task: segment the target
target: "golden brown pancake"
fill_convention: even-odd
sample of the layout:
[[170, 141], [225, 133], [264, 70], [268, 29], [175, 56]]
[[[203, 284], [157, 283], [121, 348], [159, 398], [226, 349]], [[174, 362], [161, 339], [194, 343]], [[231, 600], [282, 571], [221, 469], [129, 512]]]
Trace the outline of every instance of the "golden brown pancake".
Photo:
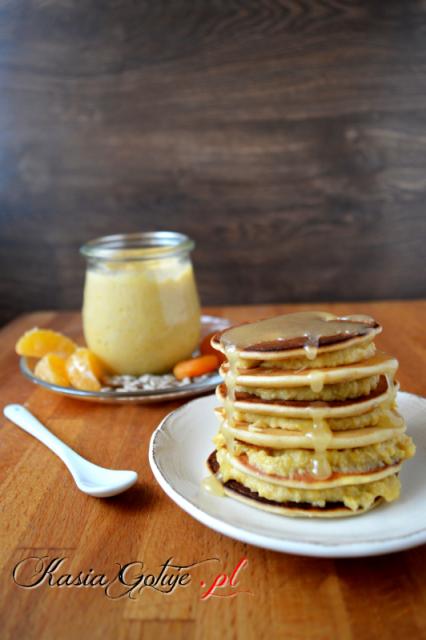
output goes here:
[[[309, 363], [303, 368], [296, 371], [277, 368], [271, 363], [269, 368], [259, 366], [246, 369], [236, 368], [235, 384], [243, 386], [256, 388], [261, 387], [265, 388], [284, 387], [299, 387], [310, 386], [319, 381], [322, 389], [323, 385], [362, 379], [377, 375], [394, 375], [398, 366], [398, 360], [378, 350], [373, 356], [362, 361], [336, 367], [312, 368]], [[224, 363], [221, 367], [220, 372], [223, 378], [230, 374], [230, 363]]]
[[[233, 480], [229, 480], [222, 484], [226, 495], [252, 507], [278, 514], [293, 517], [309, 517], [332, 518], [345, 517], [359, 515], [374, 508], [380, 504], [384, 500], [378, 496], [372, 505], [366, 507], [362, 507], [356, 510], [352, 510], [345, 506], [343, 502], [327, 502], [323, 507], [319, 507], [307, 502], [280, 502], [264, 498], [256, 492], [251, 490], [238, 481]], [[220, 470], [216, 458], [216, 450], [210, 454], [207, 461], [207, 465], [210, 472], [217, 477]]]
[[[306, 409], [315, 406], [316, 402], [301, 400], [284, 400], [276, 399], [270, 400], [262, 399], [250, 393], [237, 391], [233, 402], [236, 408], [244, 408], [249, 407], [251, 411], [278, 413], [290, 416], [299, 415], [307, 415]], [[386, 377], [381, 375], [378, 385], [368, 395], [352, 399], [334, 400], [320, 403], [329, 408], [328, 415], [354, 415], [363, 413], [386, 399], [392, 390]], [[225, 384], [221, 383], [216, 390], [219, 400], [223, 402], [228, 396], [228, 391]], [[275, 410], [282, 408], [282, 411]], [[345, 410], [349, 408], [349, 412]]]
[[324, 479], [318, 479], [315, 472], [315, 467], [318, 463], [318, 453], [313, 449], [287, 448], [275, 449], [258, 446], [236, 439], [230, 442], [224, 433], [219, 432], [214, 439], [218, 452], [217, 457], [219, 464], [225, 454], [228, 464], [245, 474], [279, 485], [298, 488], [315, 489], [335, 487], [358, 483], [372, 482], [396, 473], [403, 461], [413, 456], [413, 447], [411, 439], [402, 433], [397, 433], [394, 437], [363, 446], [357, 446], [347, 449], [333, 449], [329, 448], [321, 453], [322, 458], [321, 463], [328, 465], [329, 471]]
[[[222, 432], [231, 438], [235, 438], [246, 443], [261, 447], [275, 449], [296, 449], [300, 448], [315, 449], [315, 443], [309, 436], [309, 432], [267, 428], [252, 429], [250, 425], [238, 423], [231, 426], [225, 419], [221, 425]], [[333, 449], [354, 448], [367, 446], [388, 440], [404, 433], [406, 427], [404, 422], [399, 426], [376, 426], [350, 430], [333, 431], [327, 449]]]

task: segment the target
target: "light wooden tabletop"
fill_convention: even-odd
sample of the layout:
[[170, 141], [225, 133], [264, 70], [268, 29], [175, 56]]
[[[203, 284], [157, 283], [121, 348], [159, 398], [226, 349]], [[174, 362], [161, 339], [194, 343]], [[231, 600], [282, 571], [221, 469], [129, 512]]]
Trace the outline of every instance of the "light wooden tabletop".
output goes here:
[[[1, 638], [37, 639], [102, 638], [133, 639], [142, 638], [243, 638], [249, 640], [261, 637], [295, 639], [426, 638], [426, 546], [400, 553], [374, 558], [342, 560], [317, 559], [274, 553], [234, 541], [204, 527], [176, 506], [160, 489], [150, 471], [147, 452], [150, 435], [164, 415], [179, 406], [177, 402], [145, 406], [107, 406], [62, 398], [33, 385], [21, 376], [13, 347], [21, 332], [35, 325], [51, 327], [71, 335], [80, 333], [80, 318], [78, 313], [40, 312], [20, 317], [2, 330], [0, 345], [0, 379], [1, 407], [10, 402], [26, 404], [56, 435], [97, 464], [118, 468], [131, 468], [139, 471], [140, 483], [126, 493], [104, 501], [80, 494], [60, 461], [36, 440], [1, 418], [0, 439], [1, 544], [0, 548]], [[399, 379], [403, 390], [426, 395], [425, 358], [426, 301], [310, 305], [341, 313], [362, 312], [375, 316], [385, 328], [377, 343], [400, 360]], [[303, 305], [212, 308], [205, 310], [237, 321], [257, 319], [282, 312], [309, 308]], [[112, 581], [122, 564], [137, 562], [122, 573], [123, 584], [115, 582], [109, 592], [104, 586], [57, 586], [58, 578], [67, 574], [88, 582], [97, 573]], [[165, 594], [148, 586], [139, 591], [135, 587], [158, 577], [162, 566], [169, 558], [176, 565], [195, 565], [185, 571], [190, 575], [179, 584], [177, 579], [186, 569], [163, 569], [174, 583], [172, 593]], [[202, 597], [219, 572], [229, 576], [243, 558], [249, 560], [239, 571], [234, 585], [216, 591], [233, 597]], [[201, 562], [213, 557], [219, 558], [218, 562]]]

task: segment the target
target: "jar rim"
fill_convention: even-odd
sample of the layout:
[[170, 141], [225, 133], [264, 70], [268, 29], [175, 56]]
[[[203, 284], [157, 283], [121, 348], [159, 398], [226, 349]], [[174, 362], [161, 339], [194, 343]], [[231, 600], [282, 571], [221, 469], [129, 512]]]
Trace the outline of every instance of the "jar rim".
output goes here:
[[149, 231], [124, 234], [118, 234], [102, 236], [89, 241], [80, 247], [80, 252], [86, 259], [105, 260], [116, 262], [143, 261], [170, 257], [189, 252], [194, 248], [195, 244], [193, 240], [184, 234], [172, 231]]

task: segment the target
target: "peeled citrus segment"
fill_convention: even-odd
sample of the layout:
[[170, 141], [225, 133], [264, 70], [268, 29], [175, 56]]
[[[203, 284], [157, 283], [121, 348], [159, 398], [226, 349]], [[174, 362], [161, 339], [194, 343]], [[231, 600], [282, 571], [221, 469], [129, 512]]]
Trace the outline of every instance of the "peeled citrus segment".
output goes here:
[[77, 348], [68, 358], [66, 362], [66, 368], [69, 379], [73, 387], [77, 389], [89, 391], [99, 391], [102, 387], [100, 380], [105, 373], [104, 367], [98, 358], [88, 348]]
[[20, 338], [16, 344], [15, 349], [18, 355], [29, 357], [41, 358], [48, 354], [55, 354], [60, 356], [67, 357], [75, 351], [76, 345], [72, 340], [58, 332], [47, 329], [39, 329], [35, 327], [27, 332]]
[[34, 370], [35, 376], [49, 383], [65, 387], [69, 387], [70, 385], [66, 369], [66, 362], [64, 358], [53, 353], [45, 355], [37, 364]]

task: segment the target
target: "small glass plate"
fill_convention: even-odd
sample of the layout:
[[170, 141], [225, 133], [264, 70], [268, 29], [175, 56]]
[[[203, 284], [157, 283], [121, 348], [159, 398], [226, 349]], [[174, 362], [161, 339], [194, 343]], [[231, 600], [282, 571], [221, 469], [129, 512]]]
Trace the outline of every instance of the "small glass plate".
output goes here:
[[[169, 387], [157, 390], [105, 391], [85, 391], [53, 384], [42, 380], [35, 376], [33, 370], [36, 360], [31, 358], [21, 357], [20, 362], [21, 372], [32, 382], [53, 392], [68, 397], [88, 401], [111, 403], [135, 403], [146, 404], [186, 398], [203, 394], [213, 390], [222, 380], [218, 373], [212, 373], [202, 380], [197, 382], [196, 381], [177, 387]], [[228, 319], [215, 316], [202, 315], [201, 320], [201, 338], [215, 331], [219, 332], [231, 325]]]

